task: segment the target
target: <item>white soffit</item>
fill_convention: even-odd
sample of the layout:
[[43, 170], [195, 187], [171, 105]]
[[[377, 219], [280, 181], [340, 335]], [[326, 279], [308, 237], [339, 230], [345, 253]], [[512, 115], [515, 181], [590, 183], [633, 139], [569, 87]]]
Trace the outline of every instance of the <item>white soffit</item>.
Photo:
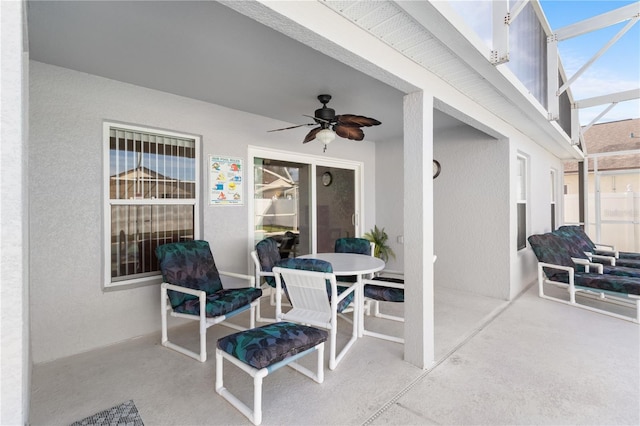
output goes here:
[[[499, 81], [504, 92], [506, 78], [478, 50], [477, 43], [468, 43], [469, 48], [473, 49], [475, 58], [461, 58], [409, 14], [403, 6], [391, 1], [337, 1], [327, 0], [320, 2], [343, 16], [445, 81], [494, 114], [499, 117], [514, 117], [509, 122], [524, 133], [530, 135], [544, 133], [544, 136], [538, 138], [550, 151], [563, 158], [578, 158], [575, 151], [571, 147], [568, 138], [560, 134], [557, 130], [545, 117], [543, 108], [531, 102], [531, 98], [521, 93], [521, 89], [515, 87], [512, 82], [506, 83], [511, 86], [508, 97], [496, 89], [495, 82]], [[494, 74], [493, 81], [489, 81], [484, 73], [489, 72]], [[420, 7], [409, 2], [404, 6]], [[477, 70], [481, 65], [482, 73]]]

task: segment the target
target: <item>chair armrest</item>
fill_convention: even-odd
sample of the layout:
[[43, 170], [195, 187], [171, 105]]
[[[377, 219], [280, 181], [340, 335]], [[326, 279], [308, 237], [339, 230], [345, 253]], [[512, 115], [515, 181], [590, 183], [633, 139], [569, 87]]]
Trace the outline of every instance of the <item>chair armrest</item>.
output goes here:
[[573, 258], [572, 256], [572, 261], [577, 265], [581, 265], [585, 267], [585, 272], [590, 272], [590, 267], [591, 263], [589, 260], [581, 258]]
[[603, 260], [601, 261], [607, 262], [607, 264], [611, 266], [615, 266], [616, 265], [616, 261], [615, 257], [593, 254], [589, 256], [592, 259]]
[[[336, 303], [338, 303], [342, 301], [349, 293], [354, 293], [357, 287], [356, 285], [353, 285], [346, 287], [346, 289], [340, 293], [336, 299]], [[337, 288], [338, 286], [336, 281], [336, 283], [336, 294], [337, 292]], [[333, 290], [333, 286], [332, 284], [332, 288]], [[344, 286], [339, 286], [342, 287]]]
[[206, 292], [202, 290], [193, 289], [164, 282], [160, 286], [165, 289], [179, 292], [192, 295], [198, 297], [199, 297], [204, 294], [206, 297]]
[[609, 246], [597, 244], [595, 249], [596, 251], [608, 254], [615, 257], [615, 258], [619, 258], [619, 251], [615, 250], [614, 246]]
[[250, 281], [249, 282], [251, 287], [255, 287], [255, 276], [225, 271], [218, 270], [219, 275], [229, 277], [241, 279]]
[[575, 270], [573, 267], [566, 266], [554, 264], [542, 262], [538, 262], [538, 264], [539, 268], [546, 267], [554, 269], [563, 270], [570, 273], [571, 274], [573, 274]]
[[598, 263], [593, 263], [586, 259], [578, 258], [572, 258], [573, 262], [578, 265], [582, 265], [585, 266], [585, 272], [588, 273], [590, 272], [590, 267], [594, 267], [597, 269], [598, 273], [602, 274], [603, 272], [603, 265]]
[[597, 243], [599, 244], [595, 244], [596, 249], [603, 250], [609, 250], [614, 251], [616, 250], [614, 245], [605, 244]]

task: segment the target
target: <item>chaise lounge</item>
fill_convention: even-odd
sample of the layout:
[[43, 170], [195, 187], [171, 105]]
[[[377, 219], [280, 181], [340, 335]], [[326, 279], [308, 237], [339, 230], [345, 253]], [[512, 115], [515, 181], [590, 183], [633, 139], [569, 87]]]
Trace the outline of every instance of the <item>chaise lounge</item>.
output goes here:
[[[528, 238], [530, 244], [538, 260], [538, 275], [539, 297], [563, 303], [626, 320], [639, 323], [640, 315], [640, 276], [604, 274], [605, 265], [589, 262], [589, 260], [572, 258], [571, 254], [564, 239], [558, 235], [551, 233], [540, 235], [533, 235]], [[578, 292], [595, 295], [602, 299], [610, 299], [635, 307], [635, 317], [630, 317], [579, 303], [575, 300]], [[567, 289], [569, 293], [569, 301], [545, 294], [545, 284]], [[632, 268], [614, 268], [610, 271], [635, 275]], [[596, 272], [591, 272], [594, 268]]]

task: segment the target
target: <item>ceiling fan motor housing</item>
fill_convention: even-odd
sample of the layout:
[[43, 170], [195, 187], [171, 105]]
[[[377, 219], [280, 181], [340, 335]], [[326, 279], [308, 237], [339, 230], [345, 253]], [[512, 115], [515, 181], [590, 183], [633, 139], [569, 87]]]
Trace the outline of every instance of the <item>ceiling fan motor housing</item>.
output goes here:
[[331, 108], [325, 107], [315, 110], [315, 117], [320, 119], [319, 124], [324, 128], [328, 128], [331, 123], [335, 122], [335, 110]]
[[326, 104], [331, 100], [331, 95], [319, 95], [318, 99], [323, 105], [323, 107], [316, 110], [314, 116], [319, 119], [318, 122], [323, 129], [329, 128], [331, 124], [336, 121], [335, 110], [326, 106]]

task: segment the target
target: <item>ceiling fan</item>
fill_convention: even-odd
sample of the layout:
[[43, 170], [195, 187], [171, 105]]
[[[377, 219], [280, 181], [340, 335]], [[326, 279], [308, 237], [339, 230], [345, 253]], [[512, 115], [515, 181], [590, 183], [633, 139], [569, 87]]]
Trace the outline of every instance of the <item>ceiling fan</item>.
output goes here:
[[334, 109], [327, 107], [327, 103], [331, 100], [331, 95], [326, 94], [318, 95], [318, 99], [323, 106], [315, 111], [314, 116], [304, 115], [314, 119], [314, 123], [309, 123], [278, 129], [270, 130], [269, 132], [285, 130], [306, 126], [311, 126], [318, 125], [318, 127], [312, 129], [304, 138], [303, 143], [307, 143], [315, 139], [323, 143], [326, 151], [326, 145], [335, 139], [336, 134], [341, 137], [359, 141], [364, 139], [364, 133], [360, 127], [366, 127], [379, 125], [382, 123], [375, 119], [363, 116], [348, 114], [336, 115]]

